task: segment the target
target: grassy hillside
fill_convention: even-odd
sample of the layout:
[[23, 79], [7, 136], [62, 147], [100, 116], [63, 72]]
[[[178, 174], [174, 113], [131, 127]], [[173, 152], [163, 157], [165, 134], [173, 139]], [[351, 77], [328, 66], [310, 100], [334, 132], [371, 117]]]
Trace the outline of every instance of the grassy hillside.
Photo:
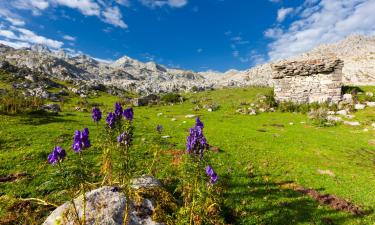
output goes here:
[[[135, 148], [140, 159], [139, 163], [146, 174], [153, 159], [152, 155], [155, 148], [162, 148], [161, 153], [174, 149], [184, 149], [188, 130], [194, 123], [194, 118], [185, 118], [188, 114], [198, 115], [205, 124], [205, 133], [209, 143], [222, 149], [214, 158], [221, 182], [225, 183], [225, 211], [240, 224], [375, 224], [375, 217], [373, 213], [363, 217], [357, 217], [345, 212], [339, 212], [321, 205], [313, 199], [285, 187], [287, 183], [293, 183], [334, 195], [349, 200], [365, 209], [370, 209], [375, 206], [375, 132], [370, 125], [375, 119], [375, 108], [368, 108], [355, 114], [355, 120], [361, 121], [362, 125], [358, 127], [343, 125], [328, 127], [318, 127], [312, 124], [306, 115], [296, 113], [266, 112], [254, 116], [237, 114], [236, 110], [242, 102], [252, 102], [258, 94], [269, 92], [268, 88], [240, 88], [217, 90], [184, 95], [187, 100], [182, 104], [142, 107], [135, 107]], [[102, 135], [101, 128], [104, 121], [98, 127], [91, 120], [90, 107], [86, 113], [73, 110], [79, 100], [74, 98], [63, 104], [63, 112], [56, 116], [20, 115], [12, 116], [0, 115], [0, 175], [4, 175], [26, 172], [28, 177], [16, 181], [0, 183], [0, 217], [5, 215], [11, 210], [15, 198], [27, 198], [34, 197], [58, 204], [68, 200], [64, 190], [53, 182], [55, 170], [45, 160], [55, 144], [59, 144], [70, 151], [74, 130], [88, 127], [94, 141]], [[171, 155], [160, 154], [156, 167], [152, 169], [156, 177], [166, 180], [173, 171]], [[88, 99], [89, 104], [97, 104], [108, 113], [118, 98], [104, 94], [99, 97]], [[100, 144], [93, 142], [94, 147], [87, 154], [87, 161], [99, 167], [101, 159], [97, 149]], [[204, 109], [197, 111], [193, 110], [198, 100], [203, 104], [220, 104], [218, 111], [210, 112]], [[171, 137], [156, 145], [157, 134], [154, 128], [159, 124], [164, 126], [163, 134]], [[48, 211], [37, 211], [32, 209], [26, 213], [35, 213], [40, 220]], [[93, 170], [93, 182], [100, 181], [99, 171]], [[71, 165], [73, 161], [67, 160], [67, 166]], [[318, 171], [330, 171], [329, 175]]]

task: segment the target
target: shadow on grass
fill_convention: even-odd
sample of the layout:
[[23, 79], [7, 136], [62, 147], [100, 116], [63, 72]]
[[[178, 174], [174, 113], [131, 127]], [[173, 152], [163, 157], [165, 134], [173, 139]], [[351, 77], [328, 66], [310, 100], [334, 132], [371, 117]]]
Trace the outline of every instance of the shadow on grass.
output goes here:
[[[232, 224], [297, 224], [303, 223], [312, 224], [341, 224], [348, 220], [354, 219], [356, 217], [347, 213], [336, 211], [327, 207], [323, 207], [312, 198], [290, 189], [283, 189], [279, 184], [269, 181], [263, 181], [263, 177], [259, 177], [247, 178], [247, 181], [240, 177], [235, 177], [229, 184], [228, 191], [224, 197], [229, 200], [226, 205], [226, 210], [230, 209], [230, 219]], [[237, 208], [233, 209], [234, 205]]]
[[27, 114], [18, 115], [16, 116], [21, 117], [20, 122], [21, 124], [34, 125], [42, 125], [52, 123], [72, 122], [76, 122], [76, 120], [66, 119], [64, 119], [64, 116], [59, 115], [55, 113], [29, 113]]

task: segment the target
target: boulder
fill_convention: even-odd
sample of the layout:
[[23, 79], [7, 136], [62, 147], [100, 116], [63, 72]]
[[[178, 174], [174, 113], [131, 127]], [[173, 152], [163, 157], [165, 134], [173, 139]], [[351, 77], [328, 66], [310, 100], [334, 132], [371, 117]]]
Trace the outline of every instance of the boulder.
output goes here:
[[[71, 201], [65, 203], [57, 208], [48, 216], [43, 225], [52, 225], [59, 224], [72, 225], [77, 224], [77, 213], [82, 222], [83, 218], [83, 213], [85, 212], [85, 220], [87, 225], [103, 224], [110, 225], [122, 225], [123, 223], [126, 204], [127, 199], [119, 187], [105, 186], [85, 193], [85, 198], [86, 206], [85, 211], [83, 207], [84, 203], [83, 195], [76, 198], [73, 205]], [[132, 186], [133, 191], [137, 191], [137, 198], [129, 202], [129, 212], [128, 210], [129, 225], [161, 225], [165, 223], [160, 223], [153, 220], [153, 215], [157, 209], [157, 204], [165, 204], [165, 202], [160, 203], [157, 194], [151, 195], [146, 191], [149, 190], [153, 193], [160, 189], [161, 192], [168, 193], [163, 189], [162, 189], [160, 181], [150, 176], [143, 176], [132, 181], [131, 188]], [[153, 196], [151, 197], [141, 197], [144, 192], [147, 192], [146, 196]], [[169, 198], [164, 201], [168, 201], [173, 198]], [[174, 201], [171, 205], [175, 206]]]

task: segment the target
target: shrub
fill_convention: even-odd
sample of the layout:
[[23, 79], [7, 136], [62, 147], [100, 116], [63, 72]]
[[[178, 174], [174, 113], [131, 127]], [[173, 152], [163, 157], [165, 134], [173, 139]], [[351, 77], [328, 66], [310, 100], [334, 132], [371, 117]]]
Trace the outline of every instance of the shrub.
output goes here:
[[184, 99], [180, 94], [174, 93], [170, 93], [166, 94], [161, 97], [161, 101], [165, 102], [166, 103], [177, 103], [183, 101], [184, 101]]
[[44, 103], [44, 100], [40, 98], [36, 97], [28, 97], [24, 96], [19, 92], [15, 90], [12, 90], [0, 96], [0, 112], [8, 114], [13, 114], [22, 113], [28, 111], [38, 110]]

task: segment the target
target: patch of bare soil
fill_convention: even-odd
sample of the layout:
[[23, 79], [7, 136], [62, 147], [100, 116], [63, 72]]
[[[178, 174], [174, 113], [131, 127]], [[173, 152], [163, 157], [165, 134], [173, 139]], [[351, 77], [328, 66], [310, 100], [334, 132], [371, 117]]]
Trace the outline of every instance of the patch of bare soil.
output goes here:
[[24, 172], [20, 172], [22, 173], [11, 174], [4, 176], [0, 176], [0, 183], [9, 182], [11, 182], [22, 178], [28, 176], [28, 174]]
[[358, 206], [344, 199], [336, 197], [336, 196], [328, 194], [320, 194], [317, 190], [308, 188], [306, 188], [297, 184], [292, 183], [288, 183], [286, 184], [282, 184], [281, 187], [285, 189], [291, 189], [311, 197], [317, 201], [321, 204], [327, 205], [336, 210], [348, 212], [354, 215], [356, 215], [360, 216], [368, 214], [370, 212], [365, 211]]

